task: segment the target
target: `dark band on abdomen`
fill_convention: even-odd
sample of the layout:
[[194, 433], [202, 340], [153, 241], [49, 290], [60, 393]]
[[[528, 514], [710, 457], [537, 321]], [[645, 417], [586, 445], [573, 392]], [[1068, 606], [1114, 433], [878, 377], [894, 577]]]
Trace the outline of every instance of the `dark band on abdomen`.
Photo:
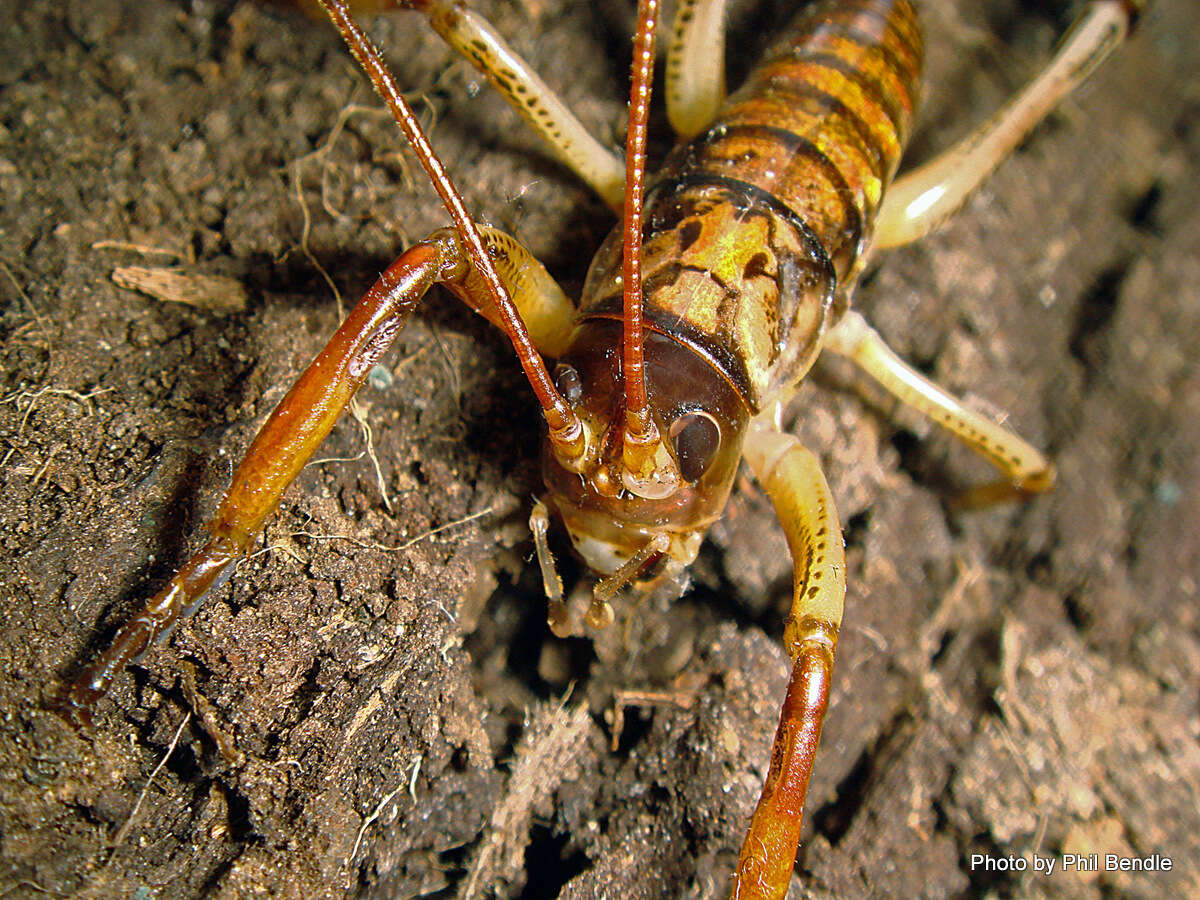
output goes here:
[[745, 85], [731, 97], [703, 136], [672, 154], [663, 171], [663, 181], [717, 177], [754, 185], [807, 224], [834, 263], [840, 279], [852, 278], [885, 189], [896, 169], [915, 105], [921, 50], [914, 10], [908, 0], [861, 0], [849, 3], [823, 3], [802, 13], [792, 25], [792, 36], [751, 73]]

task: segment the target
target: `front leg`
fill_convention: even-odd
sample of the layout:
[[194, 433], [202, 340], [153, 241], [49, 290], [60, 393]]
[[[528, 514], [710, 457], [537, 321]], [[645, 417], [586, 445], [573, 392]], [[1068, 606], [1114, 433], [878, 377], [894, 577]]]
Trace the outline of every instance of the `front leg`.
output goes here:
[[429, 287], [453, 266], [457, 256], [444, 241], [420, 243], [409, 249], [382, 276], [355, 307], [321, 353], [311, 363], [262, 427], [232, 478], [232, 482], [208, 527], [211, 537], [133, 619], [123, 625], [108, 648], [79, 674], [62, 701], [62, 713], [77, 726], [90, 725], [92, 707], [107, 693], [115, 676], [170, 632], [180, 619], [195, 610], [207, 594], [230, 577], [233, 564], [247, 552], [286, 489], [333, 427], [340, 414]]
[[[235, 563], [247, 553], [285, 491], [329, 433], [342, 412], [431, 285], [441, 282], [490, 320], [500, 319], [489, 294], [452, 229], [445, 229], [409, 249], [381, 275], [275, 409], [252, 442], [208, 528], [210, 538], [132, 620], [123, 625], [108, 648], [77, 676], [60, 705], [65, 717], [80, 727], [89, 726], [92, 710], [127, 664], [138, 660], [156, 642], [165, 638], [180, 619], [192, 614], [208, 594], [227, 580]], [[513, 298], [518, 319], [530, 321], [533, 344], [542, 352], [555, 352], [569, 329], [573, 307], [543, 268], [518, 241], [494, 229], [482, 229], [482, 238], [505, 289]]]
[[731, 896], [737, 900], [785, 898], [795, 861], [806, 795], [829, 698], [834, 655], [844, 606], [845, 586], [844, 544], [832, 495], [816, 457], [793, 436], [782, 434], [760, 416], [752, 423], [745, 450], [746, 459], [771, 499], [785, 533], [794, 564], [794, 598], [784, 635], [785, 646], [794, 663], [773, 748], [768, 774], [741, 851]]

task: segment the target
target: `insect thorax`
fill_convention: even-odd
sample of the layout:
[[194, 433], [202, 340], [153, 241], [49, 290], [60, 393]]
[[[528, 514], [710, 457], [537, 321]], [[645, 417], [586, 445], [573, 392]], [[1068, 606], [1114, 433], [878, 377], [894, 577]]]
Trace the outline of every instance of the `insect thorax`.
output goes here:
[[[819, 242], [791, 212], [758, 189], [716, 178], [707, 181], [674, 179], [657, 184], [650, 193], [645, 220], [643, 275], [645, 299], [644, 316], [651, 330], [691, 348], [709, 362], [718, 376], [732, 386], [753, 415], [792, 390], [816, 359], [835, 286], [834, 271]], [[619, 230], [613, 232], [599, 251], [589, 273], [580, 310], [580, 320], [621, 317], [620, 250]]]

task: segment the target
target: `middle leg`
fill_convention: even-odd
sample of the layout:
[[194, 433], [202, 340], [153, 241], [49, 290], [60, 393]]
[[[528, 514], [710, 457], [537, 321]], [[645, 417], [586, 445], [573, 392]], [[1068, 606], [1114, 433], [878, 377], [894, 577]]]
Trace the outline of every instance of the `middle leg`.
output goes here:
[[1040, 451], [1011, 431], [988, 418], [967, 408], [956, 398], [914, 369], [896, 354], [860, 314], [849, 310], [839, 323], [826, 334], [825, 347], [850, 358], [896, 398], [931, 418], [985, 458], [1003, 474], [1002, 480], [974, 488], [957, 499], [957, 506], [975, 507], [1047, 491], [1054, 487], [1055, 468]]
[[969, 196], [1060, 102], [1081, 84], [1125, 38], [1136, 10], [1145, 5], [1142, 0], [1093, 0], [1068, 32], [1054, 58], [1039, 75], [986, 122], [936, 158], [901, 176], [888, 190], [877, 220], [874, 244], [877, 249], [904, 245], [925, 235], [960, 208]]

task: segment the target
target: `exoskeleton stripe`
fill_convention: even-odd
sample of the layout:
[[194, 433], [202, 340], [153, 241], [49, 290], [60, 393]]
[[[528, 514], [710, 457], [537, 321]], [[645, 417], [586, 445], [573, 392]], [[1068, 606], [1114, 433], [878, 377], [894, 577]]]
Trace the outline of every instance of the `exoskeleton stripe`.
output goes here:
[[[884, 63], [882, 71], [898, 74], [914, 73], [919, 68], [920, 60], [912, 57], [910, 50], [897, 42], [890, 44], [885, 40], [879, 40], [852, 25], [837, 23], [823, 23], [813, 35], [813, 40], [809, 42], [809, 47], [825, 46], [832, 52], [840, 56], [849, 56], [848, 49], [855, 48], [879, 55]], [[901, 78], [895, 86], [906, 95], [912, 87]], [[915, 101], [915, 97], [908, 95], [910, 105]]]
[[677, 190], [693, 186], [722, 188], [742, 200], [747, 210], [755, 207], [773, 214], [789, 223], [801, 237], [807, 254], [807, 265], [821, 281], [829, 281], [830, 302], [835, 281], [833, 268], [823, 243], [807, 222], [773, 193], [755, 184], [722, 174], [697, 172], [681, 175], [658, 182], [647, 192], [646, 208], [650, 209], [653, 201], [657, 201], [660, 195], [668, 196]]
[[888, 68], [914, 76], [921, 67], [920, 43], [915, 34], [903, 28], [903, 17], [887, 16], [873, 8], [840, 7], [835, 9], [820, 9], [805, 15], [807, 31], [800, 30], [799, 34], [765, 57], [764, 63], [770, 63], [802, 49], [817, 50], [832, 37], [838, 37], [866, 51], [879, 54]]
[[[712, 173], [751, 183], [772, 194], [809, 225], [835, 263], [840, 278], [851, 277], [885, 188], [896, 168], [915, 104], [922, 50], [913, 8], [907, 0], [861, 0], [850, 3], [825, 3], [801, 14], [794, 23], [794, 35], [751, 74], [746, 84], [732, 96], [702, 140], [670, 159], [665, 176]], [[779, 163], [780, 153], [767, 152], [760, 141], [747, 140], [754, 128], [770, 128], [794, 159], [786, 165]]]
[[[766, 66], [755, 73], [755, 80], [730, 98], [732, 102], [750, 104], [769, 101], [773, 96], [783, 101], [803, 84], [836, 98], [846, 107], [854, 111], [860, 120], [866, 123], [882, 149], [894, 147], [897, 153], [885, 153], [890, 157], [897, 156], [905, 135], [896, 125], [897, 106], [882, 103], [871, 88], [834, 67], [810, 62], [799, 62], [788, 59]], [[831, 123], [820, 121], [814, 127], [827, 128]]]
[[907, 97], [898, 98], [873, 70], [855, 65], [854, 61], [832, 52], [821, 50], [807, 50], [797, 53], [792, 63], [796, 66], [797, 77], [812, 79], [816, 84], [837, 83], [838, 79], [830, 73], [835, 73], [854, 85], [884, 112], [903, 143], [905, 135], [905, 126], [911, 110]]
[[844, 0], [833, 8], [828, 4], [820, 12], [828, 20], [853, 20], [860, 23], [859, 28], [865, 28], [865, 22], [874, 21], [879, 25], [881, 40], [889, 33], [904, 45], [916, 59], [920, 60], [923, 43], [912, 7], [906, 0], [900, 3], [875, 0]]
[[[657, 329], [703, 350], [754, 413], [791, 390], [813, 362], [833, 312], [832, 299], [841, 285], [844, 295], [857, 273], [886, 184], [895, 171], [912, 112], [921, 52], [909, 0], [863, 0], [846, 4], [823, 3], [796, 18], [787, 41], [726, 101], [706, 133], [673, 151], [646, 197], [644, 277], [647, 320]], [[590, 289], [580, 307], [583, 319], [615, 315], [618, 282], [589, 276]], [[605, 245], [592, 272], [616, 273], [619, 256], [615, 245]]]
[[[800, 186], [810, 195], [832, 199], [831, 203], [819, 207], [810, 205], [804, 220], [842, 275], [841, 257], [845, 255], [845, 248], [856, 247], [863, 234], [864, 226], [859, 188], [848, 184], [843, 176], [853, 152], [844, 144], [823, 147], [801, 134], [786, 128], [756, 122], [741, 124], [735, 120], [697, 138], [697, 144], [723, 144], [726, 157], [738, 160], [739, 181], [767, 185], [774, 179], [778, 185], [767, 193], [778, 195], [782, 208], [795, 211], [801, 199], [790, 195]], [[723, 152], [718, 148], [713, 155]]]
[[797, 82], [789, 77], [767, 81], [763, 87], [774, 98], [782, 101], [798, 114], [802, 114], [817, 122], [826, 122], [830, 129], [853, 140], [865, 155], [870, 157], [873, 171], [880, 179], [885, 178], [890, 164], [899, 154], [901, 149], [893, 129], [884, 126], [878, 118], [873, 122], [835, 96], [808, 82]]

